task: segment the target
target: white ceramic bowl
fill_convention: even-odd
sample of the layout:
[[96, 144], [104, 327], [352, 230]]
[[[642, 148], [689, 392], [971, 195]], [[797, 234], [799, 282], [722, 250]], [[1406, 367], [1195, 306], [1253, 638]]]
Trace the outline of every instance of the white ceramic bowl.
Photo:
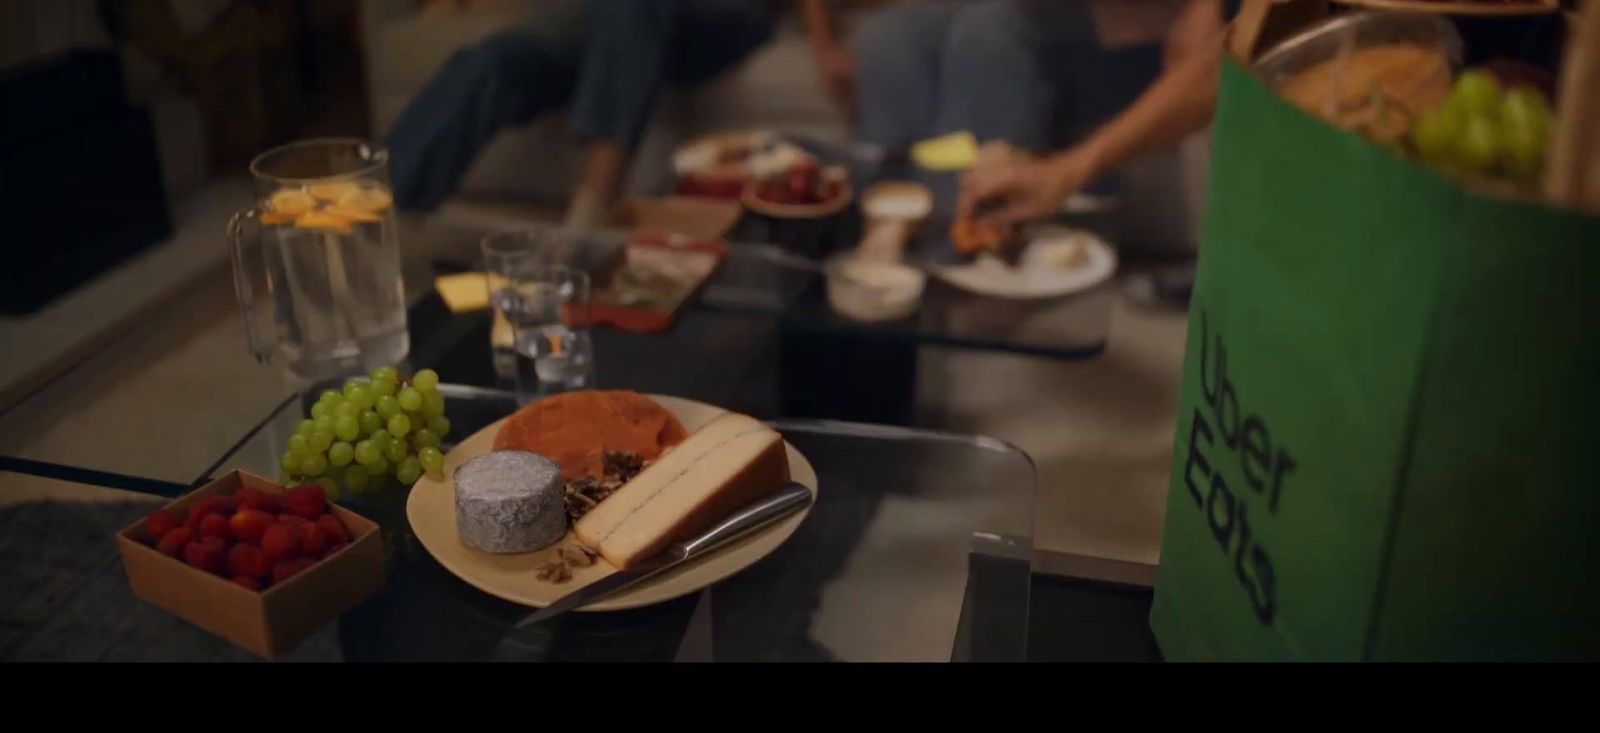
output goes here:
[[919, 308], [927, 277], [921, 270], [901, 263], [881, 262], [859, 259], [852, 251], [832, 255], [824, 264], [827, 297], [830, 307], [842, 316], [862, 322], [879, 322], [897, 320], [908, 317]]

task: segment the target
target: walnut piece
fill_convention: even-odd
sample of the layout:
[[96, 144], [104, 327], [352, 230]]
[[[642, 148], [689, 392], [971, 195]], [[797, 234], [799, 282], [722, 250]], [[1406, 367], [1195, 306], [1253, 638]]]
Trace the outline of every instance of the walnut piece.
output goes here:
[[570, 520], [576, 521], [638, 474], [646, 464], [637, 453], [621, 451], [606, 451], [603, 455], [604, 476], [600, 478], [583, 476], [565, 484], [565, 505]]
[[535, 577], [540, 580], [556, 584], [564, 583], [571, 579], [571, 574], [565, 562], [556, 561], [543, 564], [535, 570]]

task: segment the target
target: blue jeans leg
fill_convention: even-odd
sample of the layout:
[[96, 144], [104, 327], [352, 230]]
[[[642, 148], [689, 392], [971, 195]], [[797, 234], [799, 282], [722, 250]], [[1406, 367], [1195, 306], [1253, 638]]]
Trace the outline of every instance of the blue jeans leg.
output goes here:
[[741, 61], [770, 36], [773, 20], [767, 5], [740, 0], [540, 0], [519, 29], [496, 34], [455, 54], [410, 103], [389, 131], [391, 177], [397, 206], [410, 210], [431, 210], [450, 195], [481, 149], [504, 127], [524, 123], [571, 101], [574, 126], [580, 134], [636, 146], [649, 119], [654, 96], [662, 82], [697, 83]]
[[571, 113], [574, 131], [588, 138], [616, 141], [631, 151], [639, 144], [651, 115], [655, 98], [664, 82], [692, 84], [704, 81], [738, 63], [769, 38], [774, 20], [767, 5], [746, 0], [591, 0], [586, 19], [582, 68]]
[[970, 129], [982, 140], [1001, 139], [1023, 148], [1038, 151], [1068, 145], [1126, 107], [1160, 72], [1159, 48], [1149, 45], [1113, 50], [1102, 47], [1086, 4], [1045, 0], [990, 0], [969, 5], [953, 24], [942, 55], [940, 127], [945, 130]]
[[856, 61], [858, 77], [858, 105], [857, 136], [862, 141], [892, 148], [904, 146], [935, 135], [939, 109], [939, 76], [945, 40], [956, 17], [970, 3], [963, 0], [940, 0], [934, 2], [912, 3], [892, 6], [873, 12], [862, 21], [851, 40], [852, 54]]
[[[982, 141], [1003, 140], [1024, 149], [1040, 152], [1068, 146], [1126, 107], [1159, 74], [1159, 49], [1151, 45], [1113, 51], [1102, 47], [1086, 4], [1048, 0], [991, 0], [967, 5], [953, 23], [941, 54], [939, 131], [970, 130]], [[953, 184], [936, 186], [936, 197], [941, 201], [954, 194]]]
[[569, 99], [576, 76], [576, 64], [545, 37], [524, 29], [497, 34], [476, 45], [457, 52], [419, 93], [397, 119], [389, 133], [391, 179], [397, 206], [408, 210], [432, 210], [453, 192], [480, 150], [505, 126], [528, 122], [541, 113], [557, 107]]
[[1033, 49], [1027, 42], [1027, 21], [1016, 4], [999, 0], [989, 0], [964, 6], [944, 40], [939, 71], [941, 103], [936, 125], [940, 131], [970, 130], [982, 141], [1001, 139], [1023, 148], [1041, 148], [1046, 86], [1037, 67]]

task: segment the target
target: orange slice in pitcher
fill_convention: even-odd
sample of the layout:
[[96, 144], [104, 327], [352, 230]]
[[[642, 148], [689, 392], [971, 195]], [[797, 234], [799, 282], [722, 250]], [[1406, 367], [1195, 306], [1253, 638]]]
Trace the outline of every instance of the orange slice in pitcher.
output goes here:
[[352, 233], [350, 222], [344, 218], [327, 212], [317, 211], [312, 211], [300, 215], [295, 223], [297, 227], [348, 235]]
[[382, 221], [382, 217], [377, 213], [368, 210], [337, 204], [324, 209], [324, 213], [340, 217], [348, 221], [366, 223], [378, 223]]
[[359, 192], [361, 188], [358, 183], [351, 181], [337, 181], [332, 182], [313, 184], [307, 190], [311, 197], [319, 201], [336, 202], [346, 197]]
[[317, 205], [317, 201], [304, 191], [292, 189], [280, 189], [272, 194], [268, 200], [268, 204], [273, 212], [293, 217], [313, 210]]
[[354, 209], [377, 213], [381, 213], [392, 206], [392, 197], [386, 190], [376, 187], [360, 187], [337, 200], [337, 206], [342, 209]]

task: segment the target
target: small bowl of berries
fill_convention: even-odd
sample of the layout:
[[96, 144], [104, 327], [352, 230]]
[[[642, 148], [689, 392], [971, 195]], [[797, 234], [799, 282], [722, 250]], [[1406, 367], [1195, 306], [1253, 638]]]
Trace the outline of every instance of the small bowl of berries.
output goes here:
[[742, 202], [748, 209], [759, 214], [780, 219], [819, 219], [837, 214], [848, 206], [853, 196], [847, 173], [842, 166], [821, 166], [814, 160], [808, 158], [797, 162], [778, 172], [749, 181], [743, 192]]
[[233, 471], [172, 502], [119, 532], [117, 541], [132, 594], [264, 657], [271, 658], [290, 650], [319, 628], [380, 590], [386, 583], [385, 557], [379, 527], [370, 520], [329, 502], [324, 487], [316, 483], [287, 487], [244, 471]]

